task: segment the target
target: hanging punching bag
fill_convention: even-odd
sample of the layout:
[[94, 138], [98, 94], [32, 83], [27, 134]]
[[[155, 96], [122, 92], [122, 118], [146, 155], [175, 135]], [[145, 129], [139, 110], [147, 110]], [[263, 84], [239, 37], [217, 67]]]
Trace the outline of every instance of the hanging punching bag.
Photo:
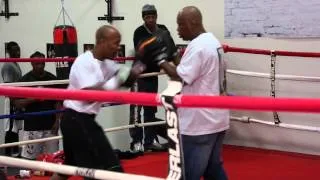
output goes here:
[[[66, 25], [59, 25], [61, 26], [56, 26], [55, 25], [53, 34], [54, 40], [54, 46], [55, 56], [63, 58], [64, 57], [76, 57], [78, 56], [78, 52], [77, 35], [76, 29], [74, 26]], [[69, 78], [69, 74], [72, 63], [73, 62], [56, 62], [56, 70], [57, 78], [61, 80], [62, 79], [67, 79]]]

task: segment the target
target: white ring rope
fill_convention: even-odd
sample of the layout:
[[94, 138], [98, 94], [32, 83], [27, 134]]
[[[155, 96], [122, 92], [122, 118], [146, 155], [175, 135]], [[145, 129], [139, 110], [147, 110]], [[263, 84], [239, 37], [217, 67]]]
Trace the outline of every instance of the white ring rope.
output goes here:
[[8, 157], [4, 156], [0, 156], [0, 164], [11, 166], [17, 166], [29, 169], [42, 170], [51, 172], [55, 172], [63, 174], [77, 176], [81, 176], [98, 179], [107, 180], [105, 179], [112, 180], [162, 180], [161, 178], [151, 177], [140, 175], [121, 173], [95, 169], [82, 168], [73, 166], [57, 164], [38, 161], [26, 160], [15, 158]]
[[[69, 82], [69, 80], [51, 80], [49, 81], [40, 81], [28, 82], [24, 82], [6, 83], [0, 83], [0, 87], [1, 85], [8, 86], [16, 86], [20, 87], [29, 86], [38, 86], [53, 85], [68, 84]], [[161, 71], [162, 72], [157, 72], [141, 74], [139, 77], [139, 78], [143, 78], [156, 76], [165, 74], [165, 73]]]
[[[0, 147], [1, 148], [11, 147], [24, 145], [29, 144], [41, 143], [44, 142], [58, 140], [62, 139], [62, 136], [56, 136], [52, 137], [46, 138], [31, 140], [23, 141], [11, 143], [1, 144]], [[166, 124], [165, 121], [161, 121], [157, 122], [143, 123], [129, 125], [116, 127], [112, 128], [110, 128], [104, 129], [104, 132], [109, 132], [122, 130], [137, 127], [152, 126]]]
[[[55, 80], [53, 81], [45, 81], [25, 82], [5, 83], [0, 83], [0, 87], [1, 85], [10, 86], [17, 86], [21, 87], [28, 86], [38, 86], [53, 85], [68, 84], [70, 80]], [[320, 77], [314, 76], [303, 76], [291, 75], [277, 74], [276, 77], [278, 80], [282, 80], [301, 81], [316, 82], [320, 82]], [[267, 78], [271, 78], [270, 74], [268, 73], [263, 73], [247, 71], [229, 69], [228, 68], [227, 73], [236, 75], [254, 77]], [[165, 72], [155, 72], [153, 73], [149, 73], [141, 74], [139, 78], [151, 77], [165, 74]]]
[[[274, 124], [274, 122], [270, 122], [263, 120], [256, 119], [249, 117], [245, 116], [241, 117], [236, 117], [232, 116], [230, 120], [237, 121], [248, 123], [252, 122], [266, 125], [273, 126], [290, 129], [306, 131], [316, 132], [320, 133], [320, 127], [307, 126], [303, 125], [288, 124], [286, 123]], [[18, 146], [29, 144], [41, 143], [44, 142], [58, 140], [62, 139], [62, 136], [55, 136], [53, 137], [45, 138], [18, 142], [2, 144], [0, 145], [0, 149], [2, 148]], [[129, 125], [116, 127], [112, 128], [108, 128], [104, 129], [104, 132], [109, 132], [122, 130], [137, 127], [152, 126], [165, 124], [165, 121], [158, 121], [160, 122], [142, 123]]]
[[275, 124], [274, 122], [256, 119], [250, 117], [244, 116], [242, 117], [231, 117], [231, 120], [236, 121], [245, 122], [243, 123], [248, 123], [252, 122], [266, 125], [280, 127], [290, 129], [300, 130], [305, 131], [318, 132], [319, 134], [320, 130], [320, 127], [307, 126], [303, 125], [287, 124], [282, 122], [278, 124]]
[[17, 87], [34, 86], [42, 86], [55, 85], [68, 84], [69, 82], [69, 80], [51, 80], [49, 81], [42, 81], [26, 82], [22, 82], [6, 83], [0, 83], [0, 86], [12, 86]]
[[[274, 76], [277, 78], [275, 79], [282, 80], [300, 81], [318, 82], [320, 82], [320, 77], [312, 76], [304, 76], [290, 75], [278, 74]], [[264, 73], [254, 72], [246, 71], [234, 70], [231, 69], [227, 70], [227, 73], [237, 75], [253, 77], [269, 78], [270, 80], [271, 76], [269, 73]]]

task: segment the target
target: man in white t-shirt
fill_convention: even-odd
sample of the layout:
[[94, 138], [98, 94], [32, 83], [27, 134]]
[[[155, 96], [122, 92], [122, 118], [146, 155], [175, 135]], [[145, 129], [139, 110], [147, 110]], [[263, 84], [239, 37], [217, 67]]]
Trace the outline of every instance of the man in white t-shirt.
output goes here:
[[[71, 100], [65, 100], [63, 104], [67, 111], [63, 115], [60, 125], [63, 138], [63, 145], [65, 156], [65, 164], [88, 168], [99, 169], [122, 172], [123, 170], [118, 159], [114, 153], [112, 148], [102, 129], [95, 120], [95, 118], [101, 108], [102, 102]], [[115, 57], [120, 49], [121, 36], [118, 30], [112, 26], [104, 25], [99, 28], [96, 32], [96, 45], [92, 51], [87, 51], [77, 57], [72, 66], [69, 77], [69, 90], [91, 89], [98, 90], [113, 90], [118, 88], [124, 86], [129, 88], [138, 76], [144, 70], [145, 65], [141, 63], [137, 63], [131, 68], [122, 67], [111, 59]], [[56, 174], [51, 179], [68, 179], [65, 176]]]
[[[193, 6], [189, 6], [182, 9], [177, 16], [178, 32], [180, 37], [184, 40], [191, 41], [188, 45], [181, 59], [180, 64], [176, 67], [165, 60], [167, 55], [157, 56], [153, 62], [158, 64], [170, 76], [172, 80], [179, 80], [183, 82], [182, 95], [194, 95], [217, 96], [222, 95], [220, 83], [221, 81], [220, 72], [224, 70], [221, 67], [222, 61], [219, 57], [218, 51], [221, 47], [221, 45], [215, 36], [211, 33], [207, 33], [202, 24], [202, 16], [200, 10]], [[178, 112], [181, 137], [182, 141], [185, 171], [186, 180], [199, 180], [202, 176], [206, 180], [212, 179], [219, 180], [225, 180], [227, 177], [222, 164], [221, 154], [223, 141], [225, 132], [229, 127], [229, 110], [201, 108], [179, 108]], [[154, 44], [161, 42], [162, 37], [156, 37]], [[153, 45], [148, 49], [158, 50]]]

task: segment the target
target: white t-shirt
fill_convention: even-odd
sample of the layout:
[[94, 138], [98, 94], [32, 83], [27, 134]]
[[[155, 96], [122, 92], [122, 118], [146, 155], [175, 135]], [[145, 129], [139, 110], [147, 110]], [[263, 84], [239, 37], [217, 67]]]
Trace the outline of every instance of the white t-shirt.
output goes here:
[[[115, 75], [119, 69], [119, 65], [114, 62], [114, 61], [107, 59], [103, 61], [98, 60], [94, 58], [91, 51], [86, 51], [85, 53], [77, 57], [72, 66], [69, 77], [69, 84], [68, 89], [72, 90], [87, 89], [102, 89], [109, 90], [118, 89], [119, 85]], [[99, 111], [103, 102], [84, 101], [70, 100], [65, 100], [63, 104], [64, 107], [72, 109], [79, 112], [90, 114], [97, 114]]]
[[[217, 50], [221, 45], [214, 35], [211, 33], [203, 33], [189, 43], [183, 56], [180, 63], [177, 68], [177, 73], [185, 83], [182, 89], [182, 95], [197, 95], [216, 96], [220, 95], [219, 82], [219, 58]], [[180, 121], [180, 130], [182, 135], [204, 135], [223, 131], [229, 128], [229, 110], [224, 110], [209, 108], [179, 108], [178, 113]]]

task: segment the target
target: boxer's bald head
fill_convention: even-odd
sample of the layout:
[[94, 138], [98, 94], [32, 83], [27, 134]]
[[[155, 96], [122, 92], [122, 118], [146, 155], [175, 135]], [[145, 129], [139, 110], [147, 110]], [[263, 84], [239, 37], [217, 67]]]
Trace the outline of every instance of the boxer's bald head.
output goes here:
[[104, 25], [100, 27], [96, 32], [96, 44], [98, 44], [104, 41], [105, 40], [111, 39], [116, 37], [120, 37], [121, 38], [120, 32], [114, 27], [109, 25]]
[[109, 59], [114, 58], [120, 49], [121, 35], [119, 31], [114, 27], [109, 25], [102, 25], [96, 32], [96, 45], [94, 49], [94, 54], [95, 58], [102, 60], [107, 58]]
[[187, 6], [180, 10], [177, 17], [178, 31], [180, 37], [185, 40], [191, 40], [198, 36], [200, 34], [205, 32], [202, 21], [202, 15], [200, 11], [197, 7], [193, 6]]

